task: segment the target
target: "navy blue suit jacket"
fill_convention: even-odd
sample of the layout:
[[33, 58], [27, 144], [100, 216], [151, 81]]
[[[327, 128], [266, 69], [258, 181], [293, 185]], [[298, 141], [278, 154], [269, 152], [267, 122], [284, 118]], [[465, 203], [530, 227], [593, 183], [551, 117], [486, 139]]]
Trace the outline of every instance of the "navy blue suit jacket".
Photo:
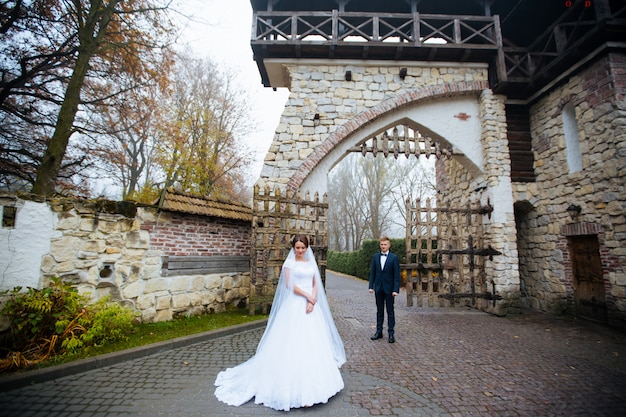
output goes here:
[[390, 252], [389, 251], [385, 265], [381, 271], [380, 262], [381, 253], [377, 253], [373, 255], [370, 270], [369, 285], [369, 289], [373, 289], [377, 292], [382, 291], [387, 294], [391, 294], [393, 292], [399, 293], [400, 281], [400, 266], [398, 256]]

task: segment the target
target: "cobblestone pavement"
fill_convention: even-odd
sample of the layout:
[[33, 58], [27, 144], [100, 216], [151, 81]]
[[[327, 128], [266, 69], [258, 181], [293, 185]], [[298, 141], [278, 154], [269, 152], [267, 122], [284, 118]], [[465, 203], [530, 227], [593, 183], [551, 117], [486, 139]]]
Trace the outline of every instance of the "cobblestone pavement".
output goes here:
[[[467, 309], [440, 309], [407, 307], [403, 293], [396, 301], [396, 344], [388, 344], [386, 338], [375, 341], [369, 339], [375, 328], [375, 309], [373, 296], [367, 292], [367, 282], [328, 273], [327, 289], [337, 325], [346, 346], [347, 362], [342, 369], [346, 388], [327, 403], [304, 409], [294, 409], [288, 414], [315, 416], [369, 416], [373, 415], [453, 417], [468, 416], [560, 416], [568, 417], [623, 416], [626, 409], [626, 333], [594, 323], [533, 314], [502, 318]], [[253, 354], [264, 328], [252, 329], [194, 343], [36, 384], [0, 392], [0, 415], [7, 417], [54, 416], [98, 417], [103, 416], [273, 416], [286, 414], [250, 402], [240, 407], [231, 407], [217, 401], [213, 395], [213, 381], [219, 371], [244, 361]]]

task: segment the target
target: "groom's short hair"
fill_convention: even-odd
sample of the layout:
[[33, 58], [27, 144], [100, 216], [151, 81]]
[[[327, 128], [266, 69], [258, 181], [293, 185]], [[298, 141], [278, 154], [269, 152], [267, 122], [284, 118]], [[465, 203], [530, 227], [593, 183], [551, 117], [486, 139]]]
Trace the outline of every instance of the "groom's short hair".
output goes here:
[[390, 243], [390, 238], [386, 236], [382, 236], [380, 239], [380, 241], [389, 241]]

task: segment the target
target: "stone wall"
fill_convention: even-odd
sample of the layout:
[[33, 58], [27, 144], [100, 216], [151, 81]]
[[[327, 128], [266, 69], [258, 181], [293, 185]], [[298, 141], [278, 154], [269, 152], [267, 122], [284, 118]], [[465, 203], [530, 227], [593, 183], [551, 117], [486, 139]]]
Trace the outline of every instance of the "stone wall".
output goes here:
[[[609, 318], [609, 322], [626, 327], [626, 78], [626, 55], [613, 53], [598, 59], [581, 72], [570, 77], [539, 100], [531, 109], [531, 130], [535, 160], [536, 184], [515, 184], [514, 193], [518, 210], [518, 222], [522, 289], [527, 305], [537, 310], [559, 313], [572, 311], [572, 270], [568, 254], [567, 235], [564, 230], [581, 230], [580, 234], [596, 235], [599, 241]], [[570, 173], [563, 122], [563, 109], [569, 103], [574, 106], [583, 168]], [[571, 219], [565, 209], [571, 204], [581, 205], [582, 211], [577, 218]]]
[[[10, 249], [12, 257], [0, 257], [3, 289], [9, 289], [17, 285], [39, 288], [46, 285], [50, 277], [57, 276], [75, 285], [81, 293], [90, 295], [93, 300], [106, 296], [130, 306], [139, 312], [144, 322], [168, 320], [176, 316], [225, 311], [228, 307], [248, 305], [250, 272], [219, 273], [207, 275], [174, 275], [162, 276], [162, 255], [246, 255], [250, 253], [250, 223], [176, 213], [160, 212], [150, 207], [139, 207], [132, 217], [102, 208], [96, 204], [79, 200], [55, 200], [39, 202], [18, 199], [13, 201], [6, 199], [2, 204], [18, 206], [15, 227], [2, 230], [3, 246]], [[22, 271], [16, 263], [21, 263], [27, 258], [34, 271]], [[25, 258], [35, 242], [47, 241], [47, 246], [37, 242], [35, 255]]]

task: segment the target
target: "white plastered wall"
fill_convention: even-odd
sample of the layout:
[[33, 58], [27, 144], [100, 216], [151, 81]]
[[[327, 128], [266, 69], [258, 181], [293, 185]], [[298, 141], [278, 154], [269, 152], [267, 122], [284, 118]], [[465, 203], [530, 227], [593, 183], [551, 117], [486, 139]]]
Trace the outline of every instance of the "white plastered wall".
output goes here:
[[50, 252], [50, 241], [59, 233], [55, 231], [56, 215], [50, 208], [48, 204], [24, 200], [19, 200], [14, 228], [0, 228], [0, 290], [8, 290], [17, 286], [39, 288], [40, 284], [42, 257]]

